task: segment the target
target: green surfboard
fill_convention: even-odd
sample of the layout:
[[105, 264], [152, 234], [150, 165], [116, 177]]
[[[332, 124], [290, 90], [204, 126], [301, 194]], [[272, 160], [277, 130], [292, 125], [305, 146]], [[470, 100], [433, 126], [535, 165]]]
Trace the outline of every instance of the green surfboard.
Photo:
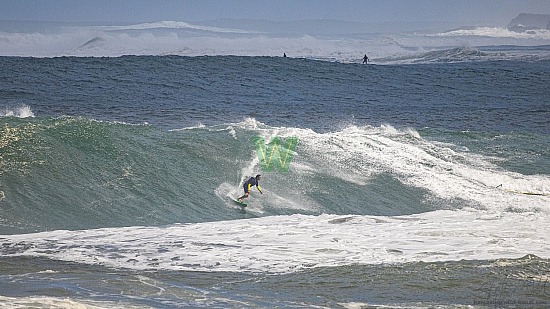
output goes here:
[[240, 202], [237, 200], [231, 198], [232, 201], [237, 205], [241, 207], [247, 207], [247, 204], [242, 202]]

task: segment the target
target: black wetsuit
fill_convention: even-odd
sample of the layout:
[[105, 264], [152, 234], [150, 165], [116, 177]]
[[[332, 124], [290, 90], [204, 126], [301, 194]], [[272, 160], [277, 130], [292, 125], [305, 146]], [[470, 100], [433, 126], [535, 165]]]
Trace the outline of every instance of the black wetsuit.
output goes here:
[[247, 193], [249, 192], [251, 187], [253, 186], [257, 186], [259, 190], [259, 182], [255, 177], [251, 177], [243, 184], [244, 192]]

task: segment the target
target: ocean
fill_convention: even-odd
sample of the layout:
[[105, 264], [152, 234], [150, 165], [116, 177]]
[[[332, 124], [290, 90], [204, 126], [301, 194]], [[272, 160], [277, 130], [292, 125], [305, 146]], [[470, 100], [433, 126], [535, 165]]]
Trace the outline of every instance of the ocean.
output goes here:
[[[549, 308], [550, 300], [550, 32], [513, 33], [501, 28], [480, 28], [434, 33], [423, 32], [307, 35], [265, 33], [175, 22], [94, 26], [46, 24], [40, 31], [0, 23], [0, 150], [0, 306], [8, 308]], [[283, 170], [279, 164], [268, 170], [255, 142], [259, 136], [265, 143], [279, 139], [278, 153], [290, 155]], [[253, 188], [244, 211], [229, 199], [241, 196], [243, 180], [260, 173], [262, 194]], [[298, 141], [291, 150], [284, 141]], [[371, 63], [361, 64], [365, 52]]]

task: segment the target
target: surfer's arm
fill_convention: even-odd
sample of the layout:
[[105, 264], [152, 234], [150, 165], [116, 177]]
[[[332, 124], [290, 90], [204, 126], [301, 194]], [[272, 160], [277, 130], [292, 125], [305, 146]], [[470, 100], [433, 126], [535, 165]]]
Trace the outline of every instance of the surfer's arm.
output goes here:
[[256, 185], [257, 188], [260, 193], [263, 194], [263, 193], [260, 188], [259, 185]]

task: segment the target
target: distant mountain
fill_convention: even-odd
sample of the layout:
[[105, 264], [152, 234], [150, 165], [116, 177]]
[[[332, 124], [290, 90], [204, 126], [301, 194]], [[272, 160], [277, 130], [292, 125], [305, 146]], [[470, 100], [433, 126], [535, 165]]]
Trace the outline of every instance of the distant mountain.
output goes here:
[[519, 32], [525, 32], [531, 30], [536, 30], [543, 29], [550, 30], [550, 14], [541, 14], [521, 13], [511, 21], [508, 25], [508, 29], [512, 31]]

